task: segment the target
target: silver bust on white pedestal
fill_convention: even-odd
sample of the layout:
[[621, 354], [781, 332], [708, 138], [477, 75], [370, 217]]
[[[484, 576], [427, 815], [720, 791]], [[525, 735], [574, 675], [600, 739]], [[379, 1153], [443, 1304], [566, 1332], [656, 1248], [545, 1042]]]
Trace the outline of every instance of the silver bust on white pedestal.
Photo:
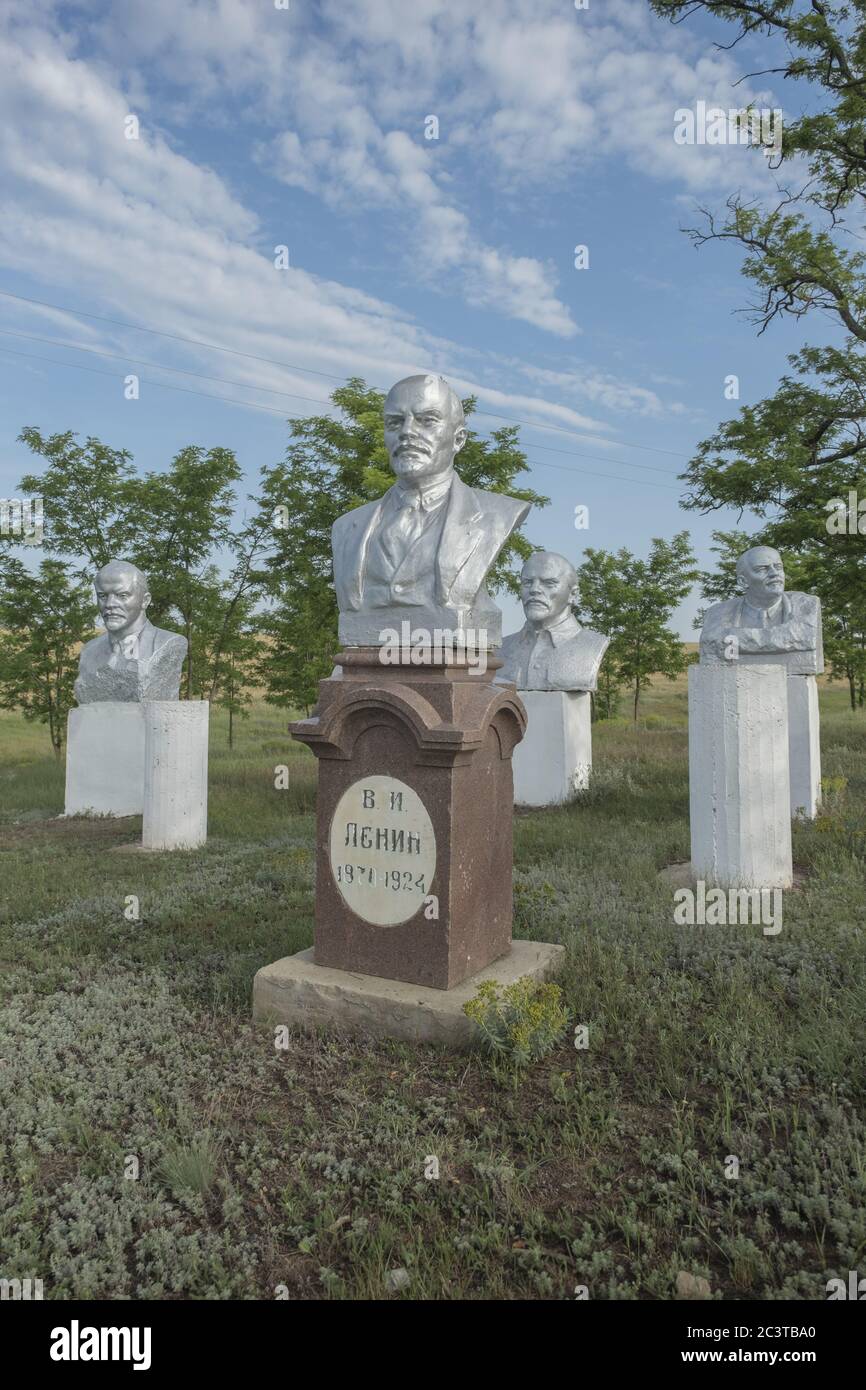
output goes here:
[[596, 691], [599, 667], [611, 638], [580, 626], [571, 610], [578, 599], [578, 578], [573, 565], [563, 556], [554, 552], [541, 551], [533, 554], [525, 562], [521, 575], [520, 588], [526, 621], [521, 631], [504, 638], [501, 654], [504, 665], [497, 678], [515, 682], [519, 690], [539, 690]]
[[79, 661], [79, 675], [73, 690], [79, 706], [104, 701], [178, 700], [182, 665], [187, 653], [187, 640], [182, 635], [157, 628], [147, 620], [146, 610], [152, 600], [146, 578], [140, 570], [129, 562], [113, 560], [98, 571], [94, 581], [98, 609], [107, 630], [83, 646]]
[[83, 646], [74, 691], [79, 706], [69, 712], [67, 742], [65, 815], [92, 813], [126, 816], [141, 814], [144, 808], [145, 756], [144, 704], [149, 701], [178, 703], [180, 677], [188, 643], [182, 635], [158, 629], [147, 620], [146, 611], [151, 599], [145, 574], [129, 562], [113, 560], [99, 570], [94, 581], [98, 608], [107, 630]]
[[[712, 605], [706, 612], [700, 640], [700, 667], [709, 671], [690, 675], [690, 771], [693, 863], [714, 864], [728, 883], [743, 878], [747, 859], [753, 866], [752, 875], [763, 886], [787, 886], [791, 875], [790, 817], [815, 818], [821, 797], [819, 715], [816, 676], [824, 670], [820, 599], [800, 592], [786, 593], [783, 561], [776, 548], [755, 545], [739, 556], [735, 567], [741, 595]], [[736, 670], [743, 671], [734, 705], [712, 680], [711, 667], [727, 667], [726, 688], [733, 692]], [[715, 768], [722, 769], [726, 791], [711, 801]], [[722, 749], [713, 743], [724, 738], [723, 722], [736, 707], [737, 718]], [[787, 729], [785, 757], [779, 751], [778, 728]], [[697, 730], [709, 731], [713, 747], [703, 748]], [[750, 671], [762, 689], [744, 680]], [[751, 839], [742, 829], [752, 825]]]
[[824, 671], [820, 599], [815, 596], [797, 592], [786, 593], [783, 562], [778, 551], [771, 547], [755, 546], [744, 552], [737, 560], [736, 572], [743, 591], [740, 596], [714, 604], [706, 612], [700, 639], [700, 659], [702, 663], [735, 659], [748, 663], [783, 664], [790, 675], [816, 675]]
[[380, 499], [363, 505], [339, 517], [332, 528], [333, 570], [339, 610], [339, 638], [348, 646], [378, 645], [384, 629], [399, 629], [402, 621], [429, 630], [484, 631], [488, 648], [498, 647], [501, 641], [501, 614], [488, 593], [484, 579], [508, 539], [529, 513], [531, 503], [466, 486], [455, 470], [454, 462], [467, 437], [461, 400], [441, 375], [410, 376], [391, 387], [384, 404], [384, 439], [396, 481]]
[[538, 807], [558, 804], [588, 786], [592, 762], [591, 739], [591, 692], [596, 690], [599, 668], [610, 638], [579, 625], [572, 610], [578, 598], [578, 577], [573, 565], [563, 556], [553, 552], [536, 552], [526, 560], [521, 575], [521, 594], [526, 622], [519, 632], [504, 638], [502, 649], [503, 668], [496, 675], [498, 682], [514, 681], [529, 714], [527, 733], [513, 753], [515, 800], [518, 804]]

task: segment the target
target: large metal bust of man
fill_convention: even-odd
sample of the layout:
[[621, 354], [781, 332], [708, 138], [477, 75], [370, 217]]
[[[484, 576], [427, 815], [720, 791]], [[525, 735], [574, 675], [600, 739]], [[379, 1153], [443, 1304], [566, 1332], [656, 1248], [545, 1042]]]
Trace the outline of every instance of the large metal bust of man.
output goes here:
[[571, 611], [579, 593], [576, 570], [565, 557], [557, 553], [541, 551], [533, 554], [525, 562], [521, 575], [521, 595], [526, 621], [521, 631], [504, 638], [501, 655], [504, 665], [497, 675], [499, 681], [514, 681], [520, 690], [596, 691], [599, 666], [611, 639], [590, 629], [582, 628]]
[[501, 640], [501, 613], [486, 591], [485, 578], [504, 544], [530, 511], [530, 503], [469, 487], [458, 477], [453, 463], [467, 436], [461, 400], [441, 376], [417, 374], [393, 385], [384, 403], [384, 438], [396, 482], [383, 496], [339, 517], [332, 528], [334, 580], [338, 600], [340, 640], [349, 645], [378, 645], [383, 629], [398, 627], [404, 621], [429, 629], [486, 629], [488, 647], [498, 646]]
[[784, 665], [789, 674], [811, 675], [821, 673], [824, 667], [820, 600], [815, 596], [797, 592], [785, 593], [783, 563], [779, 552], [771, 547], [757, 546], [744, 552], [737, 560], [736, 573], [743, 591], [741, 596], [714, 604], [706, 612], [700, 639], [700, 662], [714, 663], [737, 660], [749, 663]]
[[79, 705], [102, 701], [178, 700], [181, 667], [187, 654], [187, 640], [182, 635], [159, 629], [148, 621], [146, 611], [151, 599], [146, 578], [137, 567], [127, 562], [112, 560], [97, 573], [94, 582], [98, 609], [107, 630], [82, 647], [74, 693]]

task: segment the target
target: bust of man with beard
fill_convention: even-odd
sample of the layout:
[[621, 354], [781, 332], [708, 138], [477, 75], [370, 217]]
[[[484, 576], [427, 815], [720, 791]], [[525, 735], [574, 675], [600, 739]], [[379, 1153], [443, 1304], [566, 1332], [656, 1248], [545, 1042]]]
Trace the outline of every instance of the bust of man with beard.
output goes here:
[[74, 687], [75, 697], [80, 705], [103, 701], [177, 700], [182, 666], [187, 653], [187, 640], [182, 635], [157, 628], [147, 620], [146, 610], [151, 600], [146, 578], [138, 568], [129, 562], [112, 560], [96, 573], [95, 582], [97, 605], [107, 630], [83, 646], [79, 661], [79, 674]]

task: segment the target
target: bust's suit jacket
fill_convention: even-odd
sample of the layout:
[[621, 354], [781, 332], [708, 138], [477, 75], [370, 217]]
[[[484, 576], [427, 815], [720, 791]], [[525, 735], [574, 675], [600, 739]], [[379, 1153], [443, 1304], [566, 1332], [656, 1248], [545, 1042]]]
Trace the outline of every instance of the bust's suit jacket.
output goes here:
[[[107, 666], [112, 650], [110, 638], [107, 631], [85, 643], [80, 654], [80, 670], [97, 670]], [[153, 624], [146, 622], [139, 633], [138, 660], [148, 660], [171, 639], [181, 635], [156, 628]]]
[[[740, 596], [711, 605], [706, 611], [700, 639], [700, 658], [703, 662], [723, 659], [726, 638], [730, 635], [737, 637], [739, 659], [758, 661], [763, 657], [778, 660], [796, 653], [806, 654], [801, 661], [804, 671], [823, 672], [823, 657], [821, 603], [816, 596], [793, 591], [783, 593], [778, 619], [775, 623], [754, 627], [744, 627], [744, 597]], [[790, 659], [785, 662], [793, 670], [798, 664]]]
[[82, 646], [79, 661], [79, 674], [74, 687], [75, 696], [79, 704], [108, 700], [133, 701], [149, 698], [176, 700], [181, 670], [187, 651], [187, 640], [183, 635], [160, 629], [146, 621], [139, 634], [137, 658], [128, 659], [119, 654], [113, 666], [109, 664], [112, 654], [111, 640], [105, 631]]
[[[443, 607], [455, 608], [471, 606], [482, 587], [486, 576], [508, 538], [529, 512], [531, 504], [505, 495], [472, 489], [454, 473], [436, 559], [435, 592], [437, 602]], [[335, 588], [340, 612], [363, 609], [367, 553], [370, 541], [392, 492], [393, 486], [380, 499], [363, 505], [339, 517], [332, 527], [332, 546]]]

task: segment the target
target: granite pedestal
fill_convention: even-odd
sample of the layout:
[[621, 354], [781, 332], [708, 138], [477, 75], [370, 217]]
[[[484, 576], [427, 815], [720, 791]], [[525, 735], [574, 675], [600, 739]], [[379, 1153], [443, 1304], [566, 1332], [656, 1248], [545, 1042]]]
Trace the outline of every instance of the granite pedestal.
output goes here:
[[345, 1028], [375, 1035], [438, 1040], [461, 1047], [472, 1034], [461, 1008], [485, 977], [509, 981], [527, 974], [540, 978], [560, 959], [562, 947], [512, 942], [512, 752], [525, 730], [526, 714], [515, 689], [492, 681], [501, 662], [491, 653], [483, 675], [461, 662], [424, 666], [382, 666], [377, 649], [354, 648], [337, 656], [341, 676], [322, 681], [315, 715], [292, 726], [292, 734], [310, 747], [318, 759], [316, 912], [313, 949], [259, 970], [254, 985], [254, 1014], [299, 1026]]

